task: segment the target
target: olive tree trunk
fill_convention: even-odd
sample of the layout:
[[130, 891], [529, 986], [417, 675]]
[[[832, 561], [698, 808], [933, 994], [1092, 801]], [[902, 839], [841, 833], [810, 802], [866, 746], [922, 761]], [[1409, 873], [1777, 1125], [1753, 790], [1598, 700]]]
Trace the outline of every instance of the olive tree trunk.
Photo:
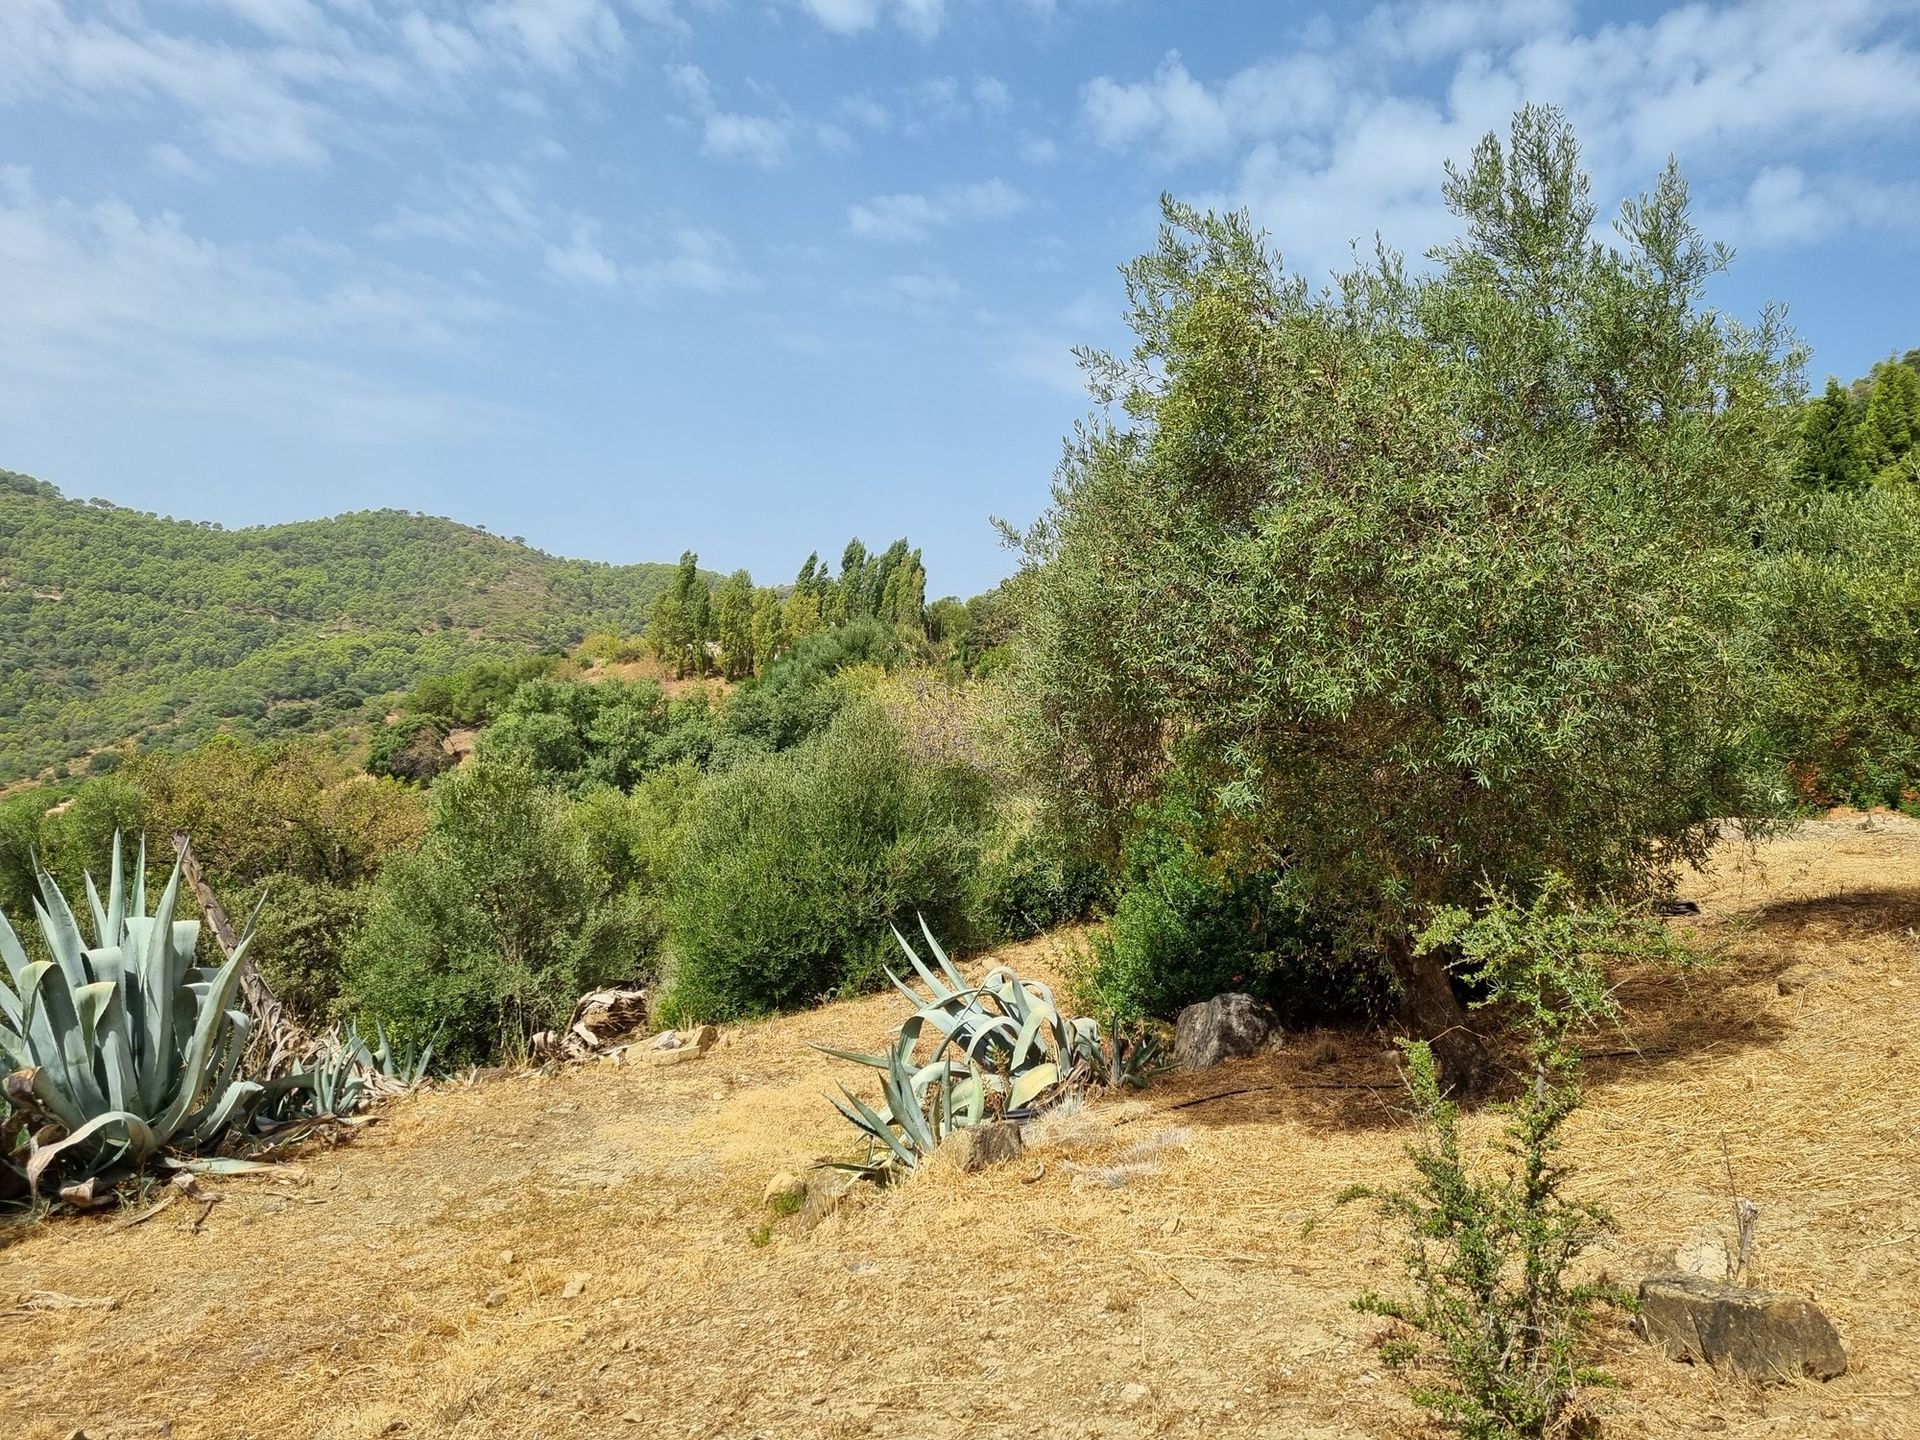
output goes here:
[[1481, 1093], [1492, 1080], [1492, 1063], [1483, 1037], [1472, 1026], [1468, 1013], [1454, 993], [1442, 957], [1433, 953], [1418, 954], [1409, 936], [1395, 936], [1386, 943], [1386, 954], [1401, 988], [1399, 1019], [1409, 1035], [1427, 1041], [1434, 1055], [1442, 1088], [1460, 1097]]

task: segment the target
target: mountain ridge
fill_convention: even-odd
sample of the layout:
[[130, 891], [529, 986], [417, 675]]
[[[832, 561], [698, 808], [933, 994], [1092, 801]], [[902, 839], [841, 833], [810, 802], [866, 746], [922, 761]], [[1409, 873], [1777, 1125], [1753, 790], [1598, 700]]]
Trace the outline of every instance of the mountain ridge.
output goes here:
[[670, 563], [613, 564], [560, 557], [461, 522], [391, 508], [236, 529], [67, 497], [48, 481], [0, 469], [0, 783], [46, 773], [128, 740], [143, 744], [190, 743], [222, 729], [268, 734], [348, 724], [375, 698], [476, 658], [571, 646], [593, 631], [637, 632], [676, 568]]

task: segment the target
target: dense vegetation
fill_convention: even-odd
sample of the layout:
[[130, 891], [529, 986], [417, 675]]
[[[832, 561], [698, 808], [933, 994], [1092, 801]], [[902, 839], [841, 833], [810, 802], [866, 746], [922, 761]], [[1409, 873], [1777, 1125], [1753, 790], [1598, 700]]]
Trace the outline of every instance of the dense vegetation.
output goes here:
[[224, 728], [264, 737], [332, 727], [359, 717], [366, 701], [482, 655], [570, 646], [594, 629], [638, 630], [675, 571], [668, 565], [613, 566], [556, 558], [454, 522], [389, 510], [234, 532], [62, 496], [52, 485], [0, 471], [0, 783], [134, 740], [145, 746], [190, 744]]
[[675, 1019], [741, 1016], [874, 984], [894, 925], [921, 913], [951, 943], [975, 946], [1095, 914], [1077, 998], [1103, 1022], [1160, 1017], [1225, 988], [1253, 991], [1296, 1020], [1401, 1013], [1459, 1079], [1481, 1066], [1445, 950], [1416, 943], [1437, 912], [1475, 909], [1487, 884], [1524, 907], [1551, 873], [1572, 906], [1626, 903], [1657, 892], [1730, 821], [1752, 830], [1833, 798], [1912, 804], [1920, 759], [1920, 489], [1902, 478], [1903, 361], [1845, 391], [1850, 440], [1879, 435], [1876, 468], [1826, 479], [1834, 394], [1806, 401], [1791, 340], [1769, 320], [1748, 328], [1704, 308], [1701, 289], [1726, 256], [1695, 233], [1677, 174], [1622, 212], [1620, 248], [1599, 246], [1574, 142], [1557, 115], [1530, 111], [1447, 180], [1466, 235], [1416, 275], [1388, 256], [1320, 293], [1285, 271], [1244, 219], [1170, 207], [1160, 246], [1128, 269], [1139, 349], [1090, 363], [1107, 414], [1079, 434], [1014, 583], [972, 600], [926, 600], [923, 562], [906, 540], [806, 563], [781, 587], [680, 565], [619, 570], [551, 560], [484, 534], [392, 512], [233, 534], [79, 502], [11, 476], [2, 604], [18, 610], [0, 739], [44, 760], [138, 732], [116, 769], [0, 800], [0, 908], [29, 911], [33, 853], [69, 882], [121, 831], [189, 834], [234, 910], [268, 897], [255, 952], [281, 996], [313, 1025], [362, 1016], [464, 1061], [518, 1053], [590, 984], [643, 980]]
[[[1528, 891], [1555, 872], [1584, 904], [1653, 893], [1734, 823], [1750, 832], [1793, 811], [1786, 761], [1857, 769], [1862, 748], [1888, 754], [1911, 683], [1919, 594], [1907, 580], [1871, 599], [1880, 612], [1864, 629], [1846, 542], [1867, 516], [1891, 549], [1920, 539], [1913, 486], [1878, 486], [1872, 501], [1812, 504], [1794, 487], [1799, 357], [1771, 315], [1745, 326], [1705, 308], [1705, 285], [1729, 258], [1694, 229], [1685, 185], [1672, 168], [1614, 221], [1619, 246], [1601, 245], [1572, 133], [1557, 113], [1530, 108], [1447, 177], [1445, 193], [1465, 232], [1416, 275], [1387, 253], [1320, 292], [1286, 272], [1245, 220], [1169, 205], [1159, 247], [1126, 271], [1138, 344], [1130, 357], [1092, 357], [1097, 392], [1124, 415], [1088, 426], [1071, 447], [1021, 576], [1023, 727], [1060, 808], [1120, 847], [1144, 805], [1176, 782], [1208, 796], [1209, 822], [1231, 840], [1226, 862], [1323, 927], [1338, 955], [1390, 963], [1408, 1028], [1433, 1037], [1448, 1082], [1480, 1079], [1486, 1060], [1447, 977], [1449, 955], [1413, 943], [1437, 908], [1474, 904], [1487, 883]], [[1782, 682], [1803, 664], [1815, 622], [1829, 668], [1853, 681], [1837, 696]], [[1817, 740], [1829, 753], [1794, 757], [1794, 739]]]

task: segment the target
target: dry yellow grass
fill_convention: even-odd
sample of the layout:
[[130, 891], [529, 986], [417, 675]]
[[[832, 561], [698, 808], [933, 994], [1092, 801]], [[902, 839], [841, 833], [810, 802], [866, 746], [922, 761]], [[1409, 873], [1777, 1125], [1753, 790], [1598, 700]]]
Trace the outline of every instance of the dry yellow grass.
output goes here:
[[[1271, 1059], [1168, 1080], [1134, 1102], [1093, 1107], [1019, 1167], [969, 1178], [937, 1168], [891, 1193], [866, 1192], [809, 1233], [787, 1219], [756, 1244], [765, 1179], [844, 1145], [843, 1127], [819, 1094], [846, 1071], [803, 1042], [870, 1047], [901, 1007], [879, 997], [736, 1030], [702, 1061], [664, 1068], [605, 1066], [440, 1090], [399, 1103], [353, 1144], [303, 1157], [307, 1184], [228, 1180], [199, 1230], [200, 1206], [176, 1205], [134, 1230], [92, 1216], [46, 1223], [0, 1254], [0, 1307], [39, 1291], [116, 1304], [0, 1317], [0, 1436], [130, 1435], [163, 1420], [177, 1437], [933, 1437], [953, 1435], [1351, 1437], [1425, 1433], [1375, 1350], [1381, 1324], [1348, 1306], [1361, 1284], [1397, 1285], [1395, 1239], [1363, 1208], [1333, 1206], [1343, 1186], [1403, 1173], [1393, 1060], [1377, 1036], [1310, 1037]], [[1920, 824], [1839, 819], [1723, 863], [1687, 891], [1705, 905], [1697, 929], [1727, 957], [1703, 973], [1627, 977], [1625, 1027], [1596, 1062], [1571, 1142], [1583, 1186], [1613, 1206], [1624, 1230], [1602, 1263], [1636, 1277], [1702, 1224], [1730, 1229], [1727, 1166], [1762, 1211], [1757, 1278], [1816, 1296], [1839, 1324], [1853, 1367], [1840, 1382], [1763, 1389], [1660, 1359], [1617, 1326], [1604, 1346], [1621, 1390], [1603, 1401], [1604, 1435], [1912, 1436], [1920, 1433], [1920, 1115], [1914, 1079], [1920, 968]], [[1135, 1166], [1115, 1189], [1099, 1170]], [[1018, 958], [1044, 968], [1044, 943]]]

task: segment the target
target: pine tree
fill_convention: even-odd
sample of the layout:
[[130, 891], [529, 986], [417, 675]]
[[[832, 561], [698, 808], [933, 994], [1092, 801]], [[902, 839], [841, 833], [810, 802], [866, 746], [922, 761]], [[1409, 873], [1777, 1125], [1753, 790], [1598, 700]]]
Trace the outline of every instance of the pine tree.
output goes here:
[[1838, 380], [1830, 377], [1823, 395], [1808, 404], [1801, 429], [1795, 477], [1806, 488], [1830, 491], [1854, 490], [1865, 485], [1871, 473], [1859, 454], [1856, 438], [1858, 423], [1853, 400]]
[[1920, 373], [1902, 362], [1888, 361], [1874, 368], [1872, 389], [1860, 427], [1858, 445], [1864, 463], [1878, 480], [1906, 479], [1913, 467], [1906, 461], [1920, 443]]

